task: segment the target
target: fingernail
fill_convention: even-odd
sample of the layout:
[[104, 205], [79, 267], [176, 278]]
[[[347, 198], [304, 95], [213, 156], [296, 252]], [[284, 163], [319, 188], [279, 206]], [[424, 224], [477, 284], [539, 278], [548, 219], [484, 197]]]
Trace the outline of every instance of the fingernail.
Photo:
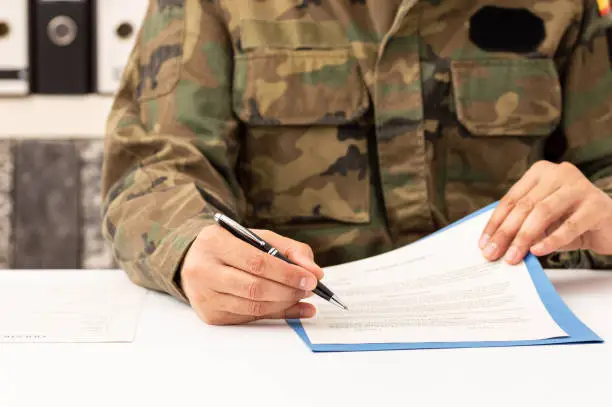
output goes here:
[[300, 280], [300, 288], [304, 290], [311, 290], [315, 288], [317, 283], [314, 278], [304, 277]]
[[303, 291], [302, 296], [302, 298], [309, 298], [313, 296], [314, 294], [314, 292], [312, 291]]
[[483, 254], [484, 254], [485, 257], [490, 258], [494, 256], [496, 252], [498, 247], [496, 243], [492, 242], [494, 243], [489, 243], [486, 247]]
[[510, 247], [505, 256], [505, 260], [508, 262], [515, 262], [518, 255], [518, 250], [516, 247], [512, 246], [513, 247]]
[[545, 252], [546, 250], [546, 248], [544, 244], [543, 243], [539, 243], [532, 247], [531, 251], [539, 253]]
[[300, 317], [304, 318], [308, 318], [314, 316], [314, 313], [312, 309], [310, 308], [301, 308], [300, 311]]
[[490, 237], [491, 236], [487, 234], [483, 234], [479, 242], [479, 246], [481, 249], [484, 248], [489, 241]]

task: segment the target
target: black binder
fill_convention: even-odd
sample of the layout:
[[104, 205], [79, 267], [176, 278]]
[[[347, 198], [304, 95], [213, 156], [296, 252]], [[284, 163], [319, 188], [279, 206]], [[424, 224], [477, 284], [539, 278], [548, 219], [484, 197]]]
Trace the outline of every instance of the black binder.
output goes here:
[[35, 93], [44, 94], [83, 94], [91, 92], [93, 83], [92, 39], [93, 27], [93, 9], [91, 0], [33, 0], [32, 17], [34, 33], [32, 46], [33, 72], [33, 87]]

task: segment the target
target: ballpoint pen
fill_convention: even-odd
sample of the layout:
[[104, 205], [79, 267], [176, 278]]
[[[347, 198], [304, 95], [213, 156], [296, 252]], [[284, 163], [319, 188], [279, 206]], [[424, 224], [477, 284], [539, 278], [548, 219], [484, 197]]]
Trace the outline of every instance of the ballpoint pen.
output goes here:
[[[287, 258], [275, 248], [251, 231], [232, 219], [220, 213], [216, 213], [214, 216], [215, 221], [222, 227], [238, 238], [255, 247], [271, 255], [294, 265], [296, 264]], [[332, 291], [319, 281], [313, 292], [314, 293], [325, 300], [345, 310], [349, 309]]]

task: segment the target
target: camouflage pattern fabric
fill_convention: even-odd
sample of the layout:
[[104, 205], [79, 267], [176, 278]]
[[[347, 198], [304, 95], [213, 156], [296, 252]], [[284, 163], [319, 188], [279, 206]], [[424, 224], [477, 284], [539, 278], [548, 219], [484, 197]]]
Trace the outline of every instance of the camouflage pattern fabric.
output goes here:
[[[536, 160], [571, 161], [605, 192], [612, 193], [612, 112], [611, 19], [600, 17], [594, 0], [386, 0], [151, 0], [108, 121], [103, 188], [103, 229], [119, 264], [135, 283], [185, 299], [174, 278], [187, 248], [202, 228], [212, 223], [211, 214], [219, 210], [251, 227], [266, 228], [311, 245], [321, 266], [341, 263], [381, 253], [414, 241], [502, 197]], [[582, 251], [554, 255], [541, 259], [546, 267], [612, 268], [612, 259]], [[524, 21], [533, 25], [534, 45], [529, 49], [513, 49], [512, 42], [523, 45], [525, 27], [488, 24], [485, 10], [494, 11], [522, 10]], [[486, 47], [478, 42], [499, 38], [501, 46]], [[487, 32], [472, 32], [478, 22]]]

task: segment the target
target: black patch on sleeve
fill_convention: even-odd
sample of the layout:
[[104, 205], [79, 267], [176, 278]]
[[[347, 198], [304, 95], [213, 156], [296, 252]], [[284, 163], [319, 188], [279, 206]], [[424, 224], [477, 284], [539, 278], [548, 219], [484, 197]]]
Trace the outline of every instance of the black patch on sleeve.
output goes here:
[[472, 42], [481, 49], [490, 52], [512, 52], [522, 54], [534, 52], [545, 38], [546, 33], [543, 20], [528, 10], [523, 8], [519, 9], [505, 8], [494, 6], [485, 6], [477, 11], [471, 18], [469, 35]]

